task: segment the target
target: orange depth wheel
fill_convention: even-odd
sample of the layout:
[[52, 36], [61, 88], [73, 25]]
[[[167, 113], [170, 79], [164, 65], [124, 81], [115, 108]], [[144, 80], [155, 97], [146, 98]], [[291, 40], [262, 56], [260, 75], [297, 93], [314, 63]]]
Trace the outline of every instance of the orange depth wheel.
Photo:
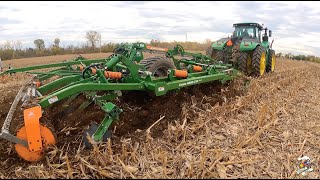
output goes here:
[[[36, 162], [40, 160], [45, 156], [44, 152], [47, 146], [56, 144], [56, 139], [53, 133], [48, 127], [41, 125], [40, 126], [40, 131], [43, 147], [43, 149], [39, 151], [31, 151], [26, 147], [20, 144], [15, 144], [15, 149], [19, 156], [25, 160], [28, 161], [32, 162]], [[27, 137], [26, 130], [25, 126], [24, 126], [20, 128], [17, 133], [17, 138], [27, 141]]]

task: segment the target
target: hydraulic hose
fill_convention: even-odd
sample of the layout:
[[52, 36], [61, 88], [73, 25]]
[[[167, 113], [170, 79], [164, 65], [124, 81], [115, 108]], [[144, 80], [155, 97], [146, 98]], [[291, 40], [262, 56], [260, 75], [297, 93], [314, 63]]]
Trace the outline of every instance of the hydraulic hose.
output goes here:
[[95, 67], [101, 64], [93, 64], [91, 65], [90, 65], [85, 68], [84, 69], [82, 72], [82, 78], [85, 79], [85, 76], [86, 70], [87, 72], [90, 68]]

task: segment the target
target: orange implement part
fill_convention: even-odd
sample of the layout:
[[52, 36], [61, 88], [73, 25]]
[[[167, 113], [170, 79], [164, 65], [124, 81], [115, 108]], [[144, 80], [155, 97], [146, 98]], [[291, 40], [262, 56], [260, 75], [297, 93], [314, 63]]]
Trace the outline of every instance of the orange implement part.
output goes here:
[[121, 79], [122, 78], [122, 74], [123, 73], [119, 72], [105, 71], [104, 74], [106, 78], [117, 79]]
[[[15, 149], [19, 156], [22, 158], [27, 161], [34, 162], [41, 160], [44, 155], [45, 149], [47, 147], [50, 145], [52, 145], [56, 144], [56, 140], [55, 137], [49, 128], [45, 127], [47, 126], [40, 125], [40, 130], [43, 146], [43, 147], [41, 150], [37, 151], [31, 151], [26, 147], [20, 144], [15, 144]], [[27, 138], [26, 127], [24, 126], [18, 130], [17, 134], [17, 138], [28, 141], [27, 140]]]
[[146, 48], [147, 49], [151, 50], [162, 51], [167, 52], [168, 50], [168, 48], [152, 47], [154, 46], [147, 45]]
[[202, 71], [202, 67], [200, 66], [195, 66], [194, 64], [193, 69], [193, 71], [199, 72]]
[[228, 40], [227, 45], [228, 46], [232, 46], [233, 44], [231, 40]]
[[36, 87], [39, 88], [41, 86], [41, 82], [39, 81], [34, 82], [36, 83]]
[[91, 70], [94, 75], [96, 74], [97, 70], [96, 69], [91, 67]]
[[84, 69], [85, 68], [81, 65], [80, 64], [79, 68], [82, 72]]
[[24, 110], [24, 121], [26, 129], [26, 133], [28, 142], [29, 149], [32, 151], [38, 151], [42, 149], [42, 145], [40, 131], [40, 125], [39, 121], [40, 117], [42, 117], [41, 107], [39, 106], [38, 106]]
[[188, 72], [187, 71], [179, 70], [175, 70], [174, 76], [181, 78], [186, 78], [188, 76]]

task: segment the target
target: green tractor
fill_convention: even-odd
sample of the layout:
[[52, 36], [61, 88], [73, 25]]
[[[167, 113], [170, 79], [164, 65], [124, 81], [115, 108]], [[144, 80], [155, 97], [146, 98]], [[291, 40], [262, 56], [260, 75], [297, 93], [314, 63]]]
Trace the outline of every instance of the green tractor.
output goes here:
[[[206, 54], [214, 59], [228, 64], [232, 64], [233, 66], [247, 75], [257, 76], [261, 76], [269, 72], [273, 72], [275, 69], [275, 52], [272, 48], [273, 41], [269, 43], [268, 39], [273, 31], [269, 30], [269, 37], [267, 34], [268, 29], [257, 23], [238, 23], [233, 25], [234, 29], [235, 28], [232, 36], [227, 38], [223, 38], [216, 41], [208, 48]], [[261, 39], [261, 33], [264, 29], [264, 33]]]

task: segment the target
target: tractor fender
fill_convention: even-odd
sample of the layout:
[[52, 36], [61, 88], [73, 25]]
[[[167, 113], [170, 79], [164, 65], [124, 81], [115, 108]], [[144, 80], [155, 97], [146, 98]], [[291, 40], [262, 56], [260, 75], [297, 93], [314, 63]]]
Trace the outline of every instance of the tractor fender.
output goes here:
[[252, 42], [241, 42], [240, 47], [240, 51], [251, 51], [255, 49], [259, 44], [260, 43]]
[[214, 49], [219, 50], [223, 50], [224, 46], [225, 48], [226, 42], [229, 40], [226, 38], [222, 38], [224, 39], [221, 39], [217, 41], [213, 42], [214, 43], [210, 46]]

